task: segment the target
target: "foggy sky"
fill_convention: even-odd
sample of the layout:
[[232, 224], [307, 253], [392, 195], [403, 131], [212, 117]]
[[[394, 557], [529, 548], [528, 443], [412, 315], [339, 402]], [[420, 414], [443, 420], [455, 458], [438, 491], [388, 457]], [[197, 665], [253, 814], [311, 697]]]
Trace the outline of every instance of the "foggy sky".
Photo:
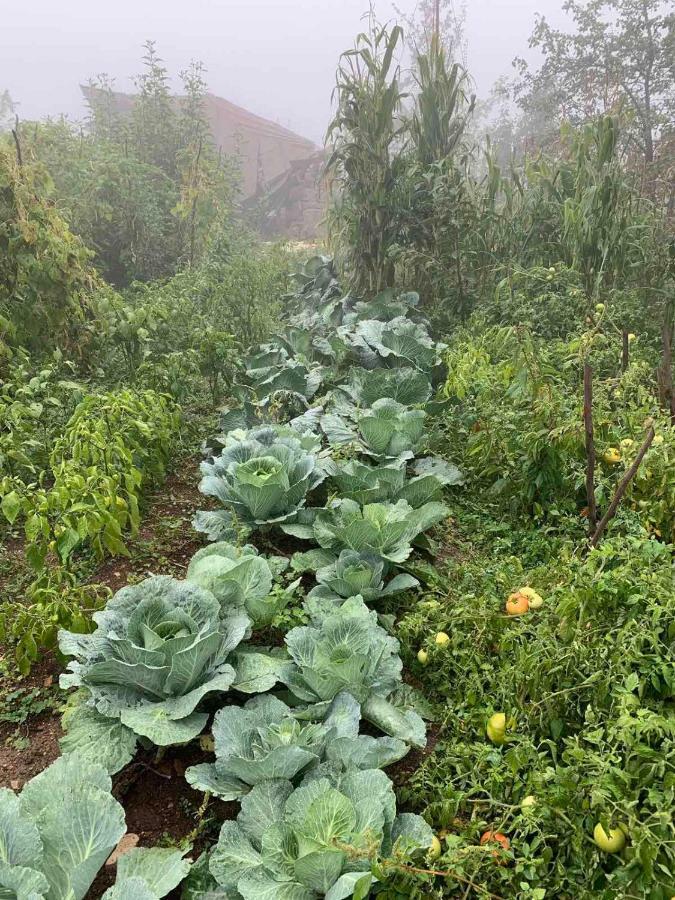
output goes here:
[[[131, 76], [141, 71], [141, 44], [148, 38], [153, 38], [170, 72], [175, 74], [196, 58], [206, 65], [209, 90], [321, 143], [329, 116], [335, 69], [339, 53], [352, 45], [355, 35], [365, 27], [362, 17], [368, 6], [367, 0], [18, 0], [0, 0], [0, 92], [6, 88], [19, 105], [20, 118], [29, 119], [64, 113], [79, 119], [84, 110], [78, 86], [102, 71], [114, 76], [117, 89], [132, 90]], [[484, 97], [497, 77], [511, 72], [511, 61], [517, 54], [536, 61], [536, 54], [526, 46], [536, 12], [542, 12], [558, 26], [566, 23], [561, 0], [467, 0], [468, 63], [480, 96]], [[393, 14], [391, 0], [375, 0], [379, 20], [388, 20]], [[417, 0], [398, 0], [399, 9], [412, 13]]]

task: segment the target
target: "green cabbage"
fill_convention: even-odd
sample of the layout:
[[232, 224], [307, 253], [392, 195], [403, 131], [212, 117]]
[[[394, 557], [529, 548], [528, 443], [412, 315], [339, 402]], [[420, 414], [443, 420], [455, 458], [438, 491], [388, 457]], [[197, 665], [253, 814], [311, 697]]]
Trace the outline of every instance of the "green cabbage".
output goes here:
[[312, 900], [319, 897], [334, 900], [350, 897], [357, 890], [364, 897], [375, 880], [370, 868], [377, 858], [393, 855], [401, 857], [430, 847], [434, 834], [422, 818], [409, 814], [397, 815], [392, 783], [382, 771], [376, 770], [353, 770], [331, 777], [310, 777], [296, 790], [288, 780], [273, 780], [257, 785], [244, 800], [236, 822], [225, 822], [210, 859], [210, 871], [218, 885], [227, 892], [235, 891], [246, 900]]
[[[201, 700], [210, 693], [227, 691], [235, 678], [235, 671], [227, 662], [228, 654], [249, 634], [250, 620], [242, 613], [224, 614], [214, 595], [197, 585], [164, 576], [156, 576], [120, 590], [102, 612], [93, 615], [98, 627], [93, 634], [85, 635], [63, 631], [59, 632], [59, 646], [63, 655], [76, 657], [60, 680], [62, 688], [84, 687], [88, 694], [88, 705], [100, 713], [101, 727], [107, 726], [106, 718], [117, 719], [123, 726], [161, 746], [188, 741], [201, 732], [207, 720], [207, 714], [196, 711]], [[90, 715], [88, 725], [94, 735], [94, 723]], [[92, 736], [90, 752], [95, 753], [95, 740]]]
[[305, 449], [300, 437], [280, 436], [273, 427], [252, 430], [244, 440], [236, 441], [224, 448], [220, 456], [201, 464], [202, 477], [199, 490], [205, 495], [215, 497], [225, 509], [197, 513], [193, 523], [196, 529], [206, 533], [210, 540], [227, 540], [237, 536], [237, 523], [247, 531], [292, 520], [305, 503], [307, 493], [318, 486], [327, 476], [322, 462], [316, 454]]

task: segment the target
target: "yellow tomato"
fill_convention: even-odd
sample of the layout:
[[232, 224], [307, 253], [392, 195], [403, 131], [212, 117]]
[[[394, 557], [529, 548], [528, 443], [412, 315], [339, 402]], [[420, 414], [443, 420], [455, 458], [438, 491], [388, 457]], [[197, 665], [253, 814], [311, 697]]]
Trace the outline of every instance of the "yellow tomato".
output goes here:
[[442, 851], [440, 839], [434, 834], [432, 842], [427, 854], [428, 859], [434, 860], [440, 857]]
[[420, 649], [417, 654], [418, 661], [422, 666], [427, 665], [428, 661], [428, 653], [424, 649]]
[[448, 634], [444, 632], [440, 632], [436, 634], [435, 641], [436, 645], [441, 646], [446, 646], [450, 641]]
[[601, 823], [597, 823], [594, 829], [593, 834], [594, 840], [596, 844], [603, 852], [610, 853], [615, 853], [619, 851], [625, 846], [626, 840], [626, 836], [622, 828], [610, 829], [608, 835]]
[[610, 447], [602, 454], [602, 458], [604, 462], [610, 465], [617, 464], [621, 462], [621, 455], [619, 449], [614, 447]]
[[524, 587], [519, 589], [518, 593], [526, 597], [528, 601], [529, 609], [538, 609], [542, 607], [544, 602], [542, 597], [532, 587]]
[[503, 744], [505, 740], [506, 726], [506, 717], [504, 713], [495, 713], [489, 719], [486, 726], [486, 733], [491, 742], [497, 745]]

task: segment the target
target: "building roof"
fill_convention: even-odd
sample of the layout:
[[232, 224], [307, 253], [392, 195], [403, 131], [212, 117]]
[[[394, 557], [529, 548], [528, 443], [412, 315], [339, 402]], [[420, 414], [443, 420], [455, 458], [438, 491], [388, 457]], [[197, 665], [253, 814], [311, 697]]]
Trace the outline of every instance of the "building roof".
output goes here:
[[[308, 158], [316, 152], [317, 148], [313, 142], [270, 120], [266, 119], [214, 94], [206, 94], [204, 102], [204, 110], [210, 125], [215, 145], [225, 153], [239, 156], [241, 161], [244, 198], [253, 195], [266, 183], [283, 174], [294, 161]], [[135, 95], [121, 92], [112, 92], [115, 103], [120, 112], [129, 113], [135, 101]], [[88, 85], [81, 88], [86, 100], [90, 100], [97, 88]]]

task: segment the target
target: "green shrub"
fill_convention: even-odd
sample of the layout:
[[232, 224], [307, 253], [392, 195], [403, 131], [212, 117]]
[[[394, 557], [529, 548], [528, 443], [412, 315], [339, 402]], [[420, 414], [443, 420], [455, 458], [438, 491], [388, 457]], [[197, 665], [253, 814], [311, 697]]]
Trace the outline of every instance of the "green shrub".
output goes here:
[[20, 514], [24, 516], [28, 558], [36, 569], [42, 566], [49, 551], [54, 551], [64, 564], [75, 549], [84, 544], [90, 545], [96, 555], [127, 553], [123, 532], [137, 530], [140, 519], [139, 498], [149, 484], [159, 482], [163, 477], [180, 421], [178, 407], [168, 398], [150, 391], [121, 390], [103, 394], [91, 394], [80, 402], [50, 454], [48, 468], [39, 473], [36, 481], [29, 483], [14, 481], [3, 498], [2, 510], [12, 525]]
[[[675, 613], [670, 548], [636, 531], [636, 537], [615, 537], [584, 559], [575, 554], [572, 540], [547, 537], [529, 528], [496, 523], [487, 512], [468, 505], [456, 510], [473, 545], [468, 556], [461, 549], [442, 573], [424, 572], [433, 590], [407, 608], [399, 622], [399, 635], [411, 661], [420, 646], [428, 650], [428, 666], [413, 665], [439, 709], [442, 726], [439, 744], [401, 790], [401, 799], [415, 808], [426, 806], [426, 821], [446, 835], [443, 855], [434, 868], [454, 871], [500, 896], [553, 896], [596, 897], [641, 896], [661, 899], [670, 898], [675, 859], [670, 811], [675, 797], [675, 745], [671, 709], [675, 688], [672, 665], [673, 622]], [[591, 838], [598, 820], [607, 828], [625, 824], [631, 837], [621, 857], [600, 853]], [[504, 616], [504, 602], [509, 593], [528, 583], [544, 596], [544, 606], [521, 617]], [[479, 836], [488, 829], [508, 835], [513, 863], [497, 867], [490, 848], [479, 847]], [[505, 745], [492, 745], [485, 733], [487, 720], [496, 711], [504, 712], [509, 721]], [[447, 646], [438, 647], [433, 638], [441, 629], [451, 637]], [[447, 893], [439, 888], [438, 896], [451, 896], [452, 879], [447, 879]], [[521, 805], [525, 797], [534, 797], [534, 805]]]
[[90, 298], [99, 285], [99, 279], [90, 263], [90, 253], [72, 232], [48, 199], [49, 179], [42, 170], [29, 165], [19, 166], [13, 149], [0, 143], [0, 362], [12, 354], [11, 348], [23, 347], [41, 353], [56, 346], [64, 352], [82, 353], [84, 344], [81, 338], [82, 325], [88, 313]]

